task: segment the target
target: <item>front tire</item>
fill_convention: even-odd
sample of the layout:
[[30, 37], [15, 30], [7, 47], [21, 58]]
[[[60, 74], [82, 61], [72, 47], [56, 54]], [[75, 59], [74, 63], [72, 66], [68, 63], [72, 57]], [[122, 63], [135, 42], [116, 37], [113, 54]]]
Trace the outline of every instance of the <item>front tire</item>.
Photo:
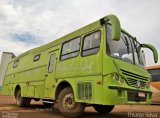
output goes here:
[[17, 106], [22, 107], [28, 106], [30, 103], [31, 99], [30, 98], [26, 98], [21, 96], [21, 90], [18, 90], [16, 94], [16, 102]]
[[77, 117], [81, 115], [84, 110], [85, 106], [84, 108], [84, 104], [75, 102], [74, 99], [74, 95], [72, 89], [69, 87], [65, 88], [60, 92], [60, 93], [58, 97], [58, 104], [59, 110], [62, 114], [63, 115], [67, 117]]
[[93, 107], [95, 110], [101, 114], [107, 114], [113, 110], [114, 106], [115, 105], [93, 105]]

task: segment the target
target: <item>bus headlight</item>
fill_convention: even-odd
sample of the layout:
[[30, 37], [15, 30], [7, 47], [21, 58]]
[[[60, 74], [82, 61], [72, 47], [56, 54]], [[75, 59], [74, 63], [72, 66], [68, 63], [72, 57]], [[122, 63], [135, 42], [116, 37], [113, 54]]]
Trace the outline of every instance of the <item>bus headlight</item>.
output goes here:
[[123, 77], [121, 77], [120, 80], [120, 81], [123, 85], [125, 81]]
[[114, 77], [118, 82], [120, 80], [120, 76], [117, 74], [115, 74]]
[[123, 85], [125, 81], [123, 77], [121, 77], [118, 73], [114, 73], [110, 75], [112, 76], [111, 77], [115, 79], [117, 81], [122, 83]]
[[116, 73], [112, 73], [111, 76], [113, 78], [117, 81], [119, 81], [119, 79], [120, 79], [118, 74]]

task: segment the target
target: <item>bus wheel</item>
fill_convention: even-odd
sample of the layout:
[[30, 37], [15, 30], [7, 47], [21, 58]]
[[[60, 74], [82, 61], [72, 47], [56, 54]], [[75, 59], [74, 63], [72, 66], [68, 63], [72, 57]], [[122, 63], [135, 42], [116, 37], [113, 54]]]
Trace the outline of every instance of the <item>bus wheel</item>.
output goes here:
[[106, 114], [112, 111], [114, 107], [114, 105], [93, 105], [93, 108], [98, 112], [102, 114]]
[[16, 94], [16, 102], [17, 106], [22, 107], [26, 106], [30, 104], [31, 99], [27, 98], [21, 96], [21, 90], [18, 90]]
[[69, 87], [65, 88], [60, 92], [60, 93], [58, 97], [58, 106], [59, 110], [64, 116], [69, 117], [76, 117], [80, 116], [82, 112], [83, 112], [85, 107], [84, 104], [75, 102], [74, 99], [74, 97], [72, 89]]

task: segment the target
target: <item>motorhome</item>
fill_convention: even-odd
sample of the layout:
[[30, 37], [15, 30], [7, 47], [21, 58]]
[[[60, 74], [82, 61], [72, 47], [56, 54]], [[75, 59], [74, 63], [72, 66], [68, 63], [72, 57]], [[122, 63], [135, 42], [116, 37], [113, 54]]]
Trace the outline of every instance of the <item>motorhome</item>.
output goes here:
[[80, 115], [84, 110], [85, 106], [92, 105], [97, 112], [102, 113], [107, 113], [111, 112], [115, 105], [122, 104], [124, 105], [129, 104], [151, 104], [152, 94], [149, 86], [150, 78], [149, 73], [145, 69], [145, 63], [143, 57], [143, 48], [148, 48], [152, 50], [155, 63], [157, 63], [158, 57], [156, 49], [151, 44], [140, 44], [137, 39], [121, 28], [119, 19], [114, 15], [108, 15], [96, 21], [73, 32], [45, 45], [32, 49], [10, 60], [8, 64], [3, 83], [3, 94], [15, 96], [17, 105], [21, 107], [26, 106], [30, 104], [31, 99], [38, 100], [42, 100], [45, 105], [52, 105], [57, 102], [59, 110], [63, 115], [70, 117], [75, 117]]

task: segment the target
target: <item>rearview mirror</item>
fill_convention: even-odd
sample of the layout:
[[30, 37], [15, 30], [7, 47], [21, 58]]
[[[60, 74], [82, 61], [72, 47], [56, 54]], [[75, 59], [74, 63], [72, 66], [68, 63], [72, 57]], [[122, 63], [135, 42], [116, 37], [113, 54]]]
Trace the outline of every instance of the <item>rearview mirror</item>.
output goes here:
[[113, 15], [109, 15], [105, 17], [101, 19], [100, 18], [100, 23], [101, 25], [108, 21], [111, 23], [112, 29], [112, 39], [116, 41], [119, 41], [120, 40], [121, 30], [120, 22], [118, 18], [116, 17], [118, 16]]
[[140, 50], [140, 54], [142, 58], [142, 62], [145, 68], [146, 66], [146, 60], [144, 50]]
[[147, 44], [141, 44], [142, 49], [143, 48], [147, 48], [150, 49], [153, 53], [154, 58], [154, 62], [157, 63], [158, 61], [158, 53], [156, 49], [153, 45]]

